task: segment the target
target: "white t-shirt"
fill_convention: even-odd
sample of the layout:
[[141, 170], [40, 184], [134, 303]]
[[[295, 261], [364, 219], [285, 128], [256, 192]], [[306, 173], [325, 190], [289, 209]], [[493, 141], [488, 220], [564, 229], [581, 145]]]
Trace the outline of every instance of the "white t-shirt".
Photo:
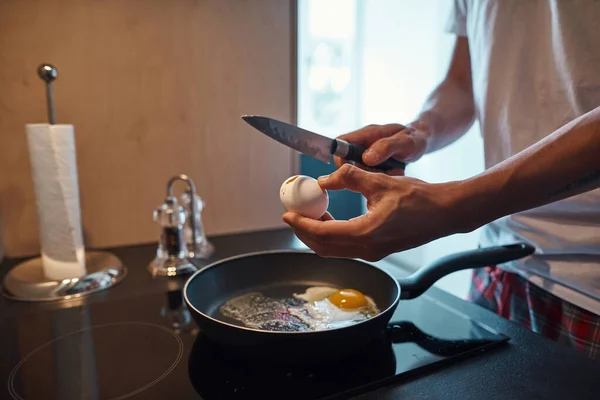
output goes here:
[[[446, 30], [469, 39], [476, 116], [484, 138], [485, 163], [488, 168], [529, 147], [565, 124], [600, 105], [600, 1], [576, 0], [455, 0]], [[520, 261], [503, 264], [502, 268], [522, 275], [555, 295], [596, 314], [600, 314], [600, 190], [595, 190], [558, 202], [497, 220], [483, 229], [482, 246], [504, 244], [523, 240], [537, 247], [535, 255]]]

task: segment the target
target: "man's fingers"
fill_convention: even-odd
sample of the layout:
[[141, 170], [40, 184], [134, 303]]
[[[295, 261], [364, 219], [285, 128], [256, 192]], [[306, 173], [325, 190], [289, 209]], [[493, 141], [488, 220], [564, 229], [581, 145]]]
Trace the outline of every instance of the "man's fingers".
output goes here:
[[362, 186], [368, 178], [365, 178], [366, 172], [356, 167], [349, 164], [344, 164], [343, 166], [329, 175], [320, 177], [317, 179], [322, 189], [329, 190], [337, 190], [348, 189], [357, 192], [361, 192]]
[[319, 219], [322, 221], [329, 221], [334, 220], [333, 216], [328, 212], [324, 212], [326, 213]]
[[384, 172], [388, 175], [393, 176], [405, 176], [405, 170], [400, 168], [396, 168], [396, 169], [387, 170]]
[[[362, 160], [362, 165], [356, 162], [355, 166], [364, 170], [372, 172], [384, 172], [370, 168], [391, 158], [401, 161], [411, 161], [412, 158], [417, 158], [424, 149], [420, 149], [411, 134], [415, 130], [399, 124], [387, 124], [385, 125], [370, 125], [338, 137], [351, 143], [361, 145], [367, 149], [363, 155]], [[338, 169], [349, 161], [339, 157], [334, 156], [334, 163]], [[394, 176], [400, 176], [404, 175], [404, 170], [400, 169], [385, 171], [386, 174]]]
[[338, 156], [334, 156], [334, 162], [336, 166], [338, 169], [342, 167], [341, 166], [349, 162], [347, 160], [342, 158]]
[[349, 243], [344, 243], [326, 242], [320, 241], [309, 235], [305, 234], [300, 231], [293, 231], [299, 240], [312, 250], [318, 255], [325, 258], [330, 257], [357, 258], [366, 257], [363, 253], [367, 252], [365, 248]]
[[362, 217], [358, 217], [347, 221], [341, 220], [333, 220], [322, 221], [304, 217], [296, 213], [286, 212], [283, 216], [283, 220], [296, 231], [304, 235], [309, 235], [314, 239], [320, 241], [334, 241], [341, 242], [350, 241], [356, 238], [364, 229]]
[[398, 124], [387, 124], [385, 125], [369, 125], [362, 128], [340, 136], [338, 138], [352, 143], [361, 145], [368, 148], [374, 141], [391, 136], [405, 129], [404, 125]]
[[369, 167], [365, 165], [360, 163], [350, 162], [347, 160], [337, 156], [334, 156], [334, 162], [336, 166], [338, 169], [342, 167], [342, 165], [346, 164], [350, 164], [369, 172], [382, 172], [380, 171]]
[[345, 164], [330, 175], [319, 177], [318, 182], [322, 189], [329, 190], [338, 190], [347, 189], [355, 192], [359, 192], [366, 196], [370, 195], [373, 191], [380, 190], [383, 186], [381, 183], [381, 175], [368, 172], [355, 166], [349, 164]]
[[410, 156], [415, 152], [415, 144], [412, 138], [404, 132], [400, 132], [391, 137], [383, 138], [375, 142], [367, 149], [363, 155], [363, 161], [369, 166], [373, 166], [383, 162], [390, 158], [394, 158], [401, 161]]
[[[352, 164], [356, 167], [364, 170], [369, 172], [380, 173], [384, 173], [391, 176], [405, 176], [405, 170], [400, 168], [393, 169], [384, 171], [379, 169], [369, 167], [359, 163], [355, 163], [357, 164]], [[343, 165], [349, 163], [348, 161], [339, 157], [335, 156], [334, 159], [335, 164], [338, 169]]]
[[323, 244], [318, 242], [307, 236], [297, 233], [295, 235], [308, 247], [321, 257], [326, 258], [357, 258], [375, 262], [380, 260], [385, 256], [371, 250], [371, 249], [347, 243], [343, 244]]

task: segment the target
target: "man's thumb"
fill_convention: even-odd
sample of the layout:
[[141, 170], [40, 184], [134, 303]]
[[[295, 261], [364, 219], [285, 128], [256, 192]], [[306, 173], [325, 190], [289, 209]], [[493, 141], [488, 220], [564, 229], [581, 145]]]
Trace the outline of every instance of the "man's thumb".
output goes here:
[[350, 164], [344, 164], [336, 171], [329, 175], [319, 177], [318, 182], [321, 188], [325, 190], [338, 190], [347, 189], [355, 192], [359, 192], [366, 195], [371, 187], [371, 182], [374, 177], [367, 172]]

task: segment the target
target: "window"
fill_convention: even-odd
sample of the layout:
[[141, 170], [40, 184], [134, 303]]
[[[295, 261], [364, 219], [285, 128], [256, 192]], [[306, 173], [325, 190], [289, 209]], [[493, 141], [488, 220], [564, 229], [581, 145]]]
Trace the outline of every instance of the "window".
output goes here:
[[[446, 71], [454, 37], [444, 32], [445, 22], [451, 0], [299, 0], [298, 108], [298, 125], [332, 137], [372, 123], [409, 122], [419, 111], [425, 99]], [[407, 168], [407, 174], [432, 183], [465, 178], [481, 172], [484, 167], [482, 144], [478, 126], [474, 126], [464, 137], [446, 148], [424, 157]], [[413, 270], [447, 254], [477, 247], [479, 230], [471, 233], [446, 237], [412, 250], [392, 255], [388, 260]], [[442, 279], [437, 285], [460, 297], [466, 296], [470, 278], [470, 271], [461, 271]], [[364, 212], [365, 203], [361, 196], [360, 212]]]

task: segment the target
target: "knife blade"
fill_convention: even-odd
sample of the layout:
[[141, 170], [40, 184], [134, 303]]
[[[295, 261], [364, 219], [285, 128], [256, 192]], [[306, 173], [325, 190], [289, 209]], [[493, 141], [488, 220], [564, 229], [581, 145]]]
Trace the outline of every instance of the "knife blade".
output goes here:
[[[350, 143], [340, 139], [332, 139], [287, 123], [271, 118], [263, 116], [249, 115], [243, 115], [242, 119], [257, 130], [280, 143], [299, 152], [326, 163], [330, 164], [332, 155], [338, 156], [344, 159], [366, 166], [362, 160], [362, 155], [366, 149], [359, 145]], [[367, 167], [385, 171], [391, 169], [399, 168], [404, 169], [406, 164], [391, 158], [374, 167], [368, 166]]]

